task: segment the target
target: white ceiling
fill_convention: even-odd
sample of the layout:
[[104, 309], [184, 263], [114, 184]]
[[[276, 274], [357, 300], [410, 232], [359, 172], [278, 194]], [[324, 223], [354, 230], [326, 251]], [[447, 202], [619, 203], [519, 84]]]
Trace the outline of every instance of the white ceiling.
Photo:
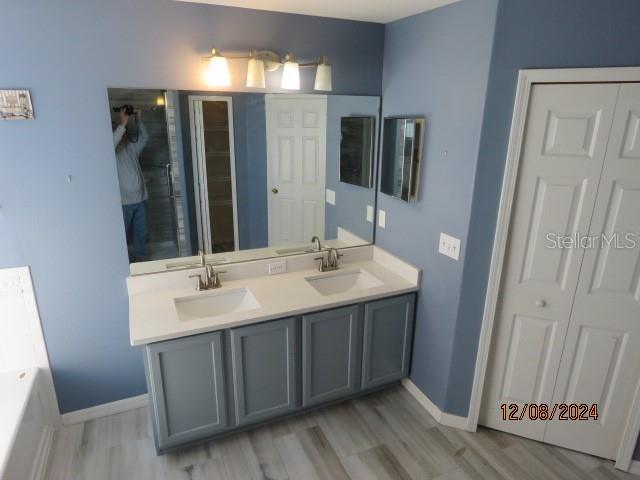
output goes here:
[[203, 3], [253, 9], [319, 16], [382, 23], [386, 23], [452, 3], [459, 0], [177, 0], [195, 3]]

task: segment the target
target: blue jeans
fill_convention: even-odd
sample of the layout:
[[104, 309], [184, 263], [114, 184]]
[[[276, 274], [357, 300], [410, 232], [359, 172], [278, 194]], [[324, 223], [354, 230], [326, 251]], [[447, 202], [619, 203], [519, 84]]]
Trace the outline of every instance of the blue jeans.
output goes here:
[[147, 214], [146, 209], [146, 201], [133, 204], [123, 205], [122, 207], [129, 254], [129, 259], [131, 263], [143, 261], [147, 260], [147, 249], [146, 244], [148, 240]]

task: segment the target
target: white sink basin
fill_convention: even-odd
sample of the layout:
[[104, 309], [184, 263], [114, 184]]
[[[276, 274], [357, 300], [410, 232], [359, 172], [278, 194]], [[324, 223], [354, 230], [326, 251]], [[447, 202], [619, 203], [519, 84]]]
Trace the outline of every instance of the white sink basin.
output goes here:
[[384, 285], [381, 281], [365, 270], [360, 269], [354, 270], [335, 271], [328, 273], [324, 273], [304, 278], [316, 291], [325, 296], [374, 288]]
[[251, 291], [245, 288], [240, 289], [206, 292], [200, 293], [192, 296], [176, 298], [174, 301], [179, 320], [182, 321], [189, 321], [203, 319], [231, 313], [242, 312], [257, 309], [260, 305], [255, 298]]

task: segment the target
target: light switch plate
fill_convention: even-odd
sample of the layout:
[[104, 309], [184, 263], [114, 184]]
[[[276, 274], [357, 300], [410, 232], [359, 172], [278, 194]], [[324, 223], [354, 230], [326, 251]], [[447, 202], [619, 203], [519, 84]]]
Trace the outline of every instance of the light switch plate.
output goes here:
[[367, 205], [366, 210], [366, 218], [367, 222], [372, 223], [373, 223], [374, 219], [374, 211], [373, 206], [369, 205]]
[[457, 261], [459, 260], [459, 255], [461, 243], [460, 239], [451, 236], [441, 232], [439, 243], [439, 253], [452, 258]]
[[335, 205], [336, 200], [336, 196], [335, 191], [334, 191], [330, 189], [326, 189], [326, 203], [330, 204], [331, 205]]
[[382, 228], [386, 228], [386, 211], [379, 209], [378, 212], [378, 226]]
[[268, 267], [268, 271], [269, 275], [274, 275], [279, 274], [286, 273], [287, 269], [287, 267], [286, 260], [281, 260], [283, 261], [280, 261], [269, 263]]

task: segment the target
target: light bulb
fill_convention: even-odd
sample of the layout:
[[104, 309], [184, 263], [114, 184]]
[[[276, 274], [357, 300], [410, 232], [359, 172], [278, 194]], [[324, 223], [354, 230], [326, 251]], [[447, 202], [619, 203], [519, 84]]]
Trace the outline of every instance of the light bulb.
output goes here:
[[332, 91], [332, 71], [331, 66], [328, 62], [327, 58], [323, 56], [318, 64], [316, 74], [314, 86], [314, 90], [321, 91]]
[[282, 79], [281, 86], [283, 89], [296, 90], [300, 90], [300, 84], [299, 65], [294, 59], [293, 55], [287, 54], [285, 58], [283, 69]]
[[249, 58], [247, 68], [247, 77], [246, 86], [254, 88], [265, 88], [265, 69], [263, 60], [252, 56]]
[[220, 55], [214, 53], [210, 60], [209, 66], [206, 73], [206, 80], [209, 85], [213, 87], [226, 87], [230, 86], [230, 77], [227, 59]]

